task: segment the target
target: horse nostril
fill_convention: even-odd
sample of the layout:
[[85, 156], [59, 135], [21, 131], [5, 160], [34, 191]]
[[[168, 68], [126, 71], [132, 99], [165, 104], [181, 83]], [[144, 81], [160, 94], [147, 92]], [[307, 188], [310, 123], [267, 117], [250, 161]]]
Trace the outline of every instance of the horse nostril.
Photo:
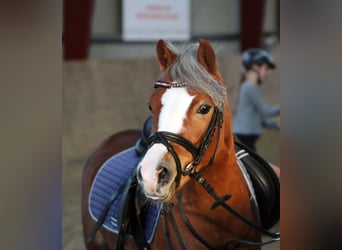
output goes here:
[[159, 173], [159, 183], [165, 184], [166, 183], [169, 181], [169, 177], [170, 175], [168, 169], [166, 167], [160, 166], [159, 171], [158, 169]]

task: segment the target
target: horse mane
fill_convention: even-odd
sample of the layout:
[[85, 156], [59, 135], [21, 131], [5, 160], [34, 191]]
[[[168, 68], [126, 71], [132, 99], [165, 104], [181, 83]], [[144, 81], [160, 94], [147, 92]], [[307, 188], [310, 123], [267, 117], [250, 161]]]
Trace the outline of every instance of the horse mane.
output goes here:
[[167, 74], [171, 77], [173, 81], [180, 82], [186, 82], [188, 87], [196, 89], [208, 94], [212, 99], [216, 106], [222, 111], [227, 100], [227, 93], [226, 88], [222, 85], [210, 75], [208, 71], [198, 62], [197, 57], [197, 51], [199, 47], [199, 43], [196, 43], [181, 47], [177, 47], [171, 43], [167, 43], [167, 47], [174, 53], [177, 55], [177, 56], [173, 63], [165, 70], [161, 74], [160, 78], [163, 79]]

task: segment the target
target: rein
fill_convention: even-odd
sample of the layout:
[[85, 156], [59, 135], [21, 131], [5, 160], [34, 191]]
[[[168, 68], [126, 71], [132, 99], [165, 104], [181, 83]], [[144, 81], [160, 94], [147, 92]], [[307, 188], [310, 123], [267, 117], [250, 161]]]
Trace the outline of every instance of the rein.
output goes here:
[[[217, 139], [214, 152], [209, 162], [203, 170], [205, 170], [212, 165], [217, 149], [221, 129], [223, 121], [223, 113], [215, 106], [214, 112], [204, 137], [199, 147], [197, 147], [185, 138], [177, 134], [165, 131], [158, 131], [154, 133], [149, 137], [148, 142], [149, 147], [156, 143], [162, 143], [172, 155], [175, 161], [177, 169], [177, 175], [175, 179], [176, 187], [179, 186], [181, 175], [185, 176], [188, 175], [195, 180], [212, 196], [215, 201], [211, 207], [212, 210], [219, 206], [221, 206], [245, 224], [272, 238], [270, 241], [264, 242], [253, 242], [245, 240], [230, 240], [225, 244], [225, 248], [233, 243], [238, 244], [244, 244], [256, 246], [261, 246], [280, 240], [280, 233], [271, 233], [252, 221], [245, 217], [225, 202], [232, 197], [228, 194], [220, 198], [217, 194], [214, 189], [196, 169], [197, 166], [201, 161], [205, 152], [212, 140], [214, 134], [217, 126]], [[184, 148], [189, 152], [190, 152], [194, 159], [184, 167], [182, 168], [179, 157], [170, 142], [176, 143]], [[178, 197], [180, 211], [183, 219], [188, 229], [194, 236], [198, 240], [205, 246], [211, 249], [216, 249], [210, 247], [208, 243], [195, 231], [186, 217], [182, 208], [180, 194]], [[156, 88], [161, 87], [165, 88], [182, 87], [186, 87], [186, 83], [156, 81], [153, 86]], [[182, 240], [178, 238], [184, 250], [184, 246]], [[172, 223], [175, 231], [178, 231], [177, 227]], [[172, 214], [171, 209], [167, 212]]]
[[[213, 197], [215, 201], [212, 205], [210, 209], [213, 210], [219, 206], [221, 206], [241, 221], [248, 225], [250, 229], [253, 228], [271, 238], [271, 240], [264, 242], [256, 242], [245, 240], [230, 240], [222, 246], [216, 247], [212, 247], [208, 242], [204, 240], [194, 228], [185, 214], [182, 204], [181, 195], [181, 191], [177, 196], [179, 210], [182, 218], [184, 222], [188, 229], [197, 240], [202, 244], [209, 249], [235, 249], [237, 247], [242, 244], [246, 245], [255, 246], [263, 246], [280, 240], [280, 233], [272, 233], [268, 231], [252, 221], [247, 218], [241, 214], [225, 202], [231, 198], [230, 193], [222, 197], [218, 196], [213, 187], [206, 181], [204, 177], [193, 168], [188, 175], [195, 180]], [[184, 242], [181, 236], [175, 223], [171, 209], [173, 206], [172, 202], [171, 204], [166, 204], [169, 205], [163, 213], [166, 219], [168, 214], [172, 220], [172, 225], [182, 249], [186, 249], [184, 246]], [[165, 218], [164, 221], [164, 226], [165, 236], [168, 244], [168, 248], [170, 248], [171, 244], [169, 237], [169, 233], [165, 224]], [[250, 230], [246, 233], [245, 238], [249, 236]], [[233, 246], [233, 248], [228, 247]]]
[[[193, 171], [188, 175], [197, 181], [215, 200], [215, 201], [211, 207], [212, 210], [219, 206], [221, 206], [231, 213], [232, 214], [237, 218], [249, 226], [252, 227], [262, 233], [272, 238], [271, 242], [269, 243], [280, 240], [280, 234], [278, 233], [272, 233], [266, 230], [245, 217], [225, 202], [227, 200], [232, 196], [230, 194], [226, 195], [222, 198], [217, 195], [214, 189], [201, 175], [201, 174], [195, 171]], [[250, 243], [256, 244], [260, 244], [258, 243], [252, 242]], [[260, 243], [261, 244], [264, 245], [264, 243]]]

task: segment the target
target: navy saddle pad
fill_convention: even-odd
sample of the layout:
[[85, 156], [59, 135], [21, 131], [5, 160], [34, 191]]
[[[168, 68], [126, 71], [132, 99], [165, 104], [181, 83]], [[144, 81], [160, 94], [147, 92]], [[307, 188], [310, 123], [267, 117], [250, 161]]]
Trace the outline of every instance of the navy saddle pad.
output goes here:
[[[113, 156], [107, 160], [99, 170], [92, 185], [89, 197], [89, 210], [90, 214], [95, 221], [97, 222], [107, 202], [113, 193], [117, 191], [131, 176], [140, 160], [140, 156], [136, 152], [135, 148], [132, 147]], [[148, 208], [144, 212], [142, 224], [147, 242], [152, 243], [159, 218], [161, 209], [161, 204], [154, 203], [152, 202]], [[113, 201], [102, 225], [104, 227], [108, 230], [114, 233], [119, 233], [120, 225], [120, 218], [119, 217], [121, 200], [126, 198], [119, 194], [115, 200]]]

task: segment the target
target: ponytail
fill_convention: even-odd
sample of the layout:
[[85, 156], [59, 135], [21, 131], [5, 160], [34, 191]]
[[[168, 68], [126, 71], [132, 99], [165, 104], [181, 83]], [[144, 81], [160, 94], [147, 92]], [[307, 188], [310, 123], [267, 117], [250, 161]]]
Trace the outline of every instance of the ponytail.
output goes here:
[[246, 78], [246, 71], [242, 70], [240, 76], [240, 80], [238, 85], [237, 88], [235, 95], [235, 99], [232, 112], [233, 112], [233, 115], [236, 111], [239, 99], [240, 89], [242, 84], [245, 82]]

